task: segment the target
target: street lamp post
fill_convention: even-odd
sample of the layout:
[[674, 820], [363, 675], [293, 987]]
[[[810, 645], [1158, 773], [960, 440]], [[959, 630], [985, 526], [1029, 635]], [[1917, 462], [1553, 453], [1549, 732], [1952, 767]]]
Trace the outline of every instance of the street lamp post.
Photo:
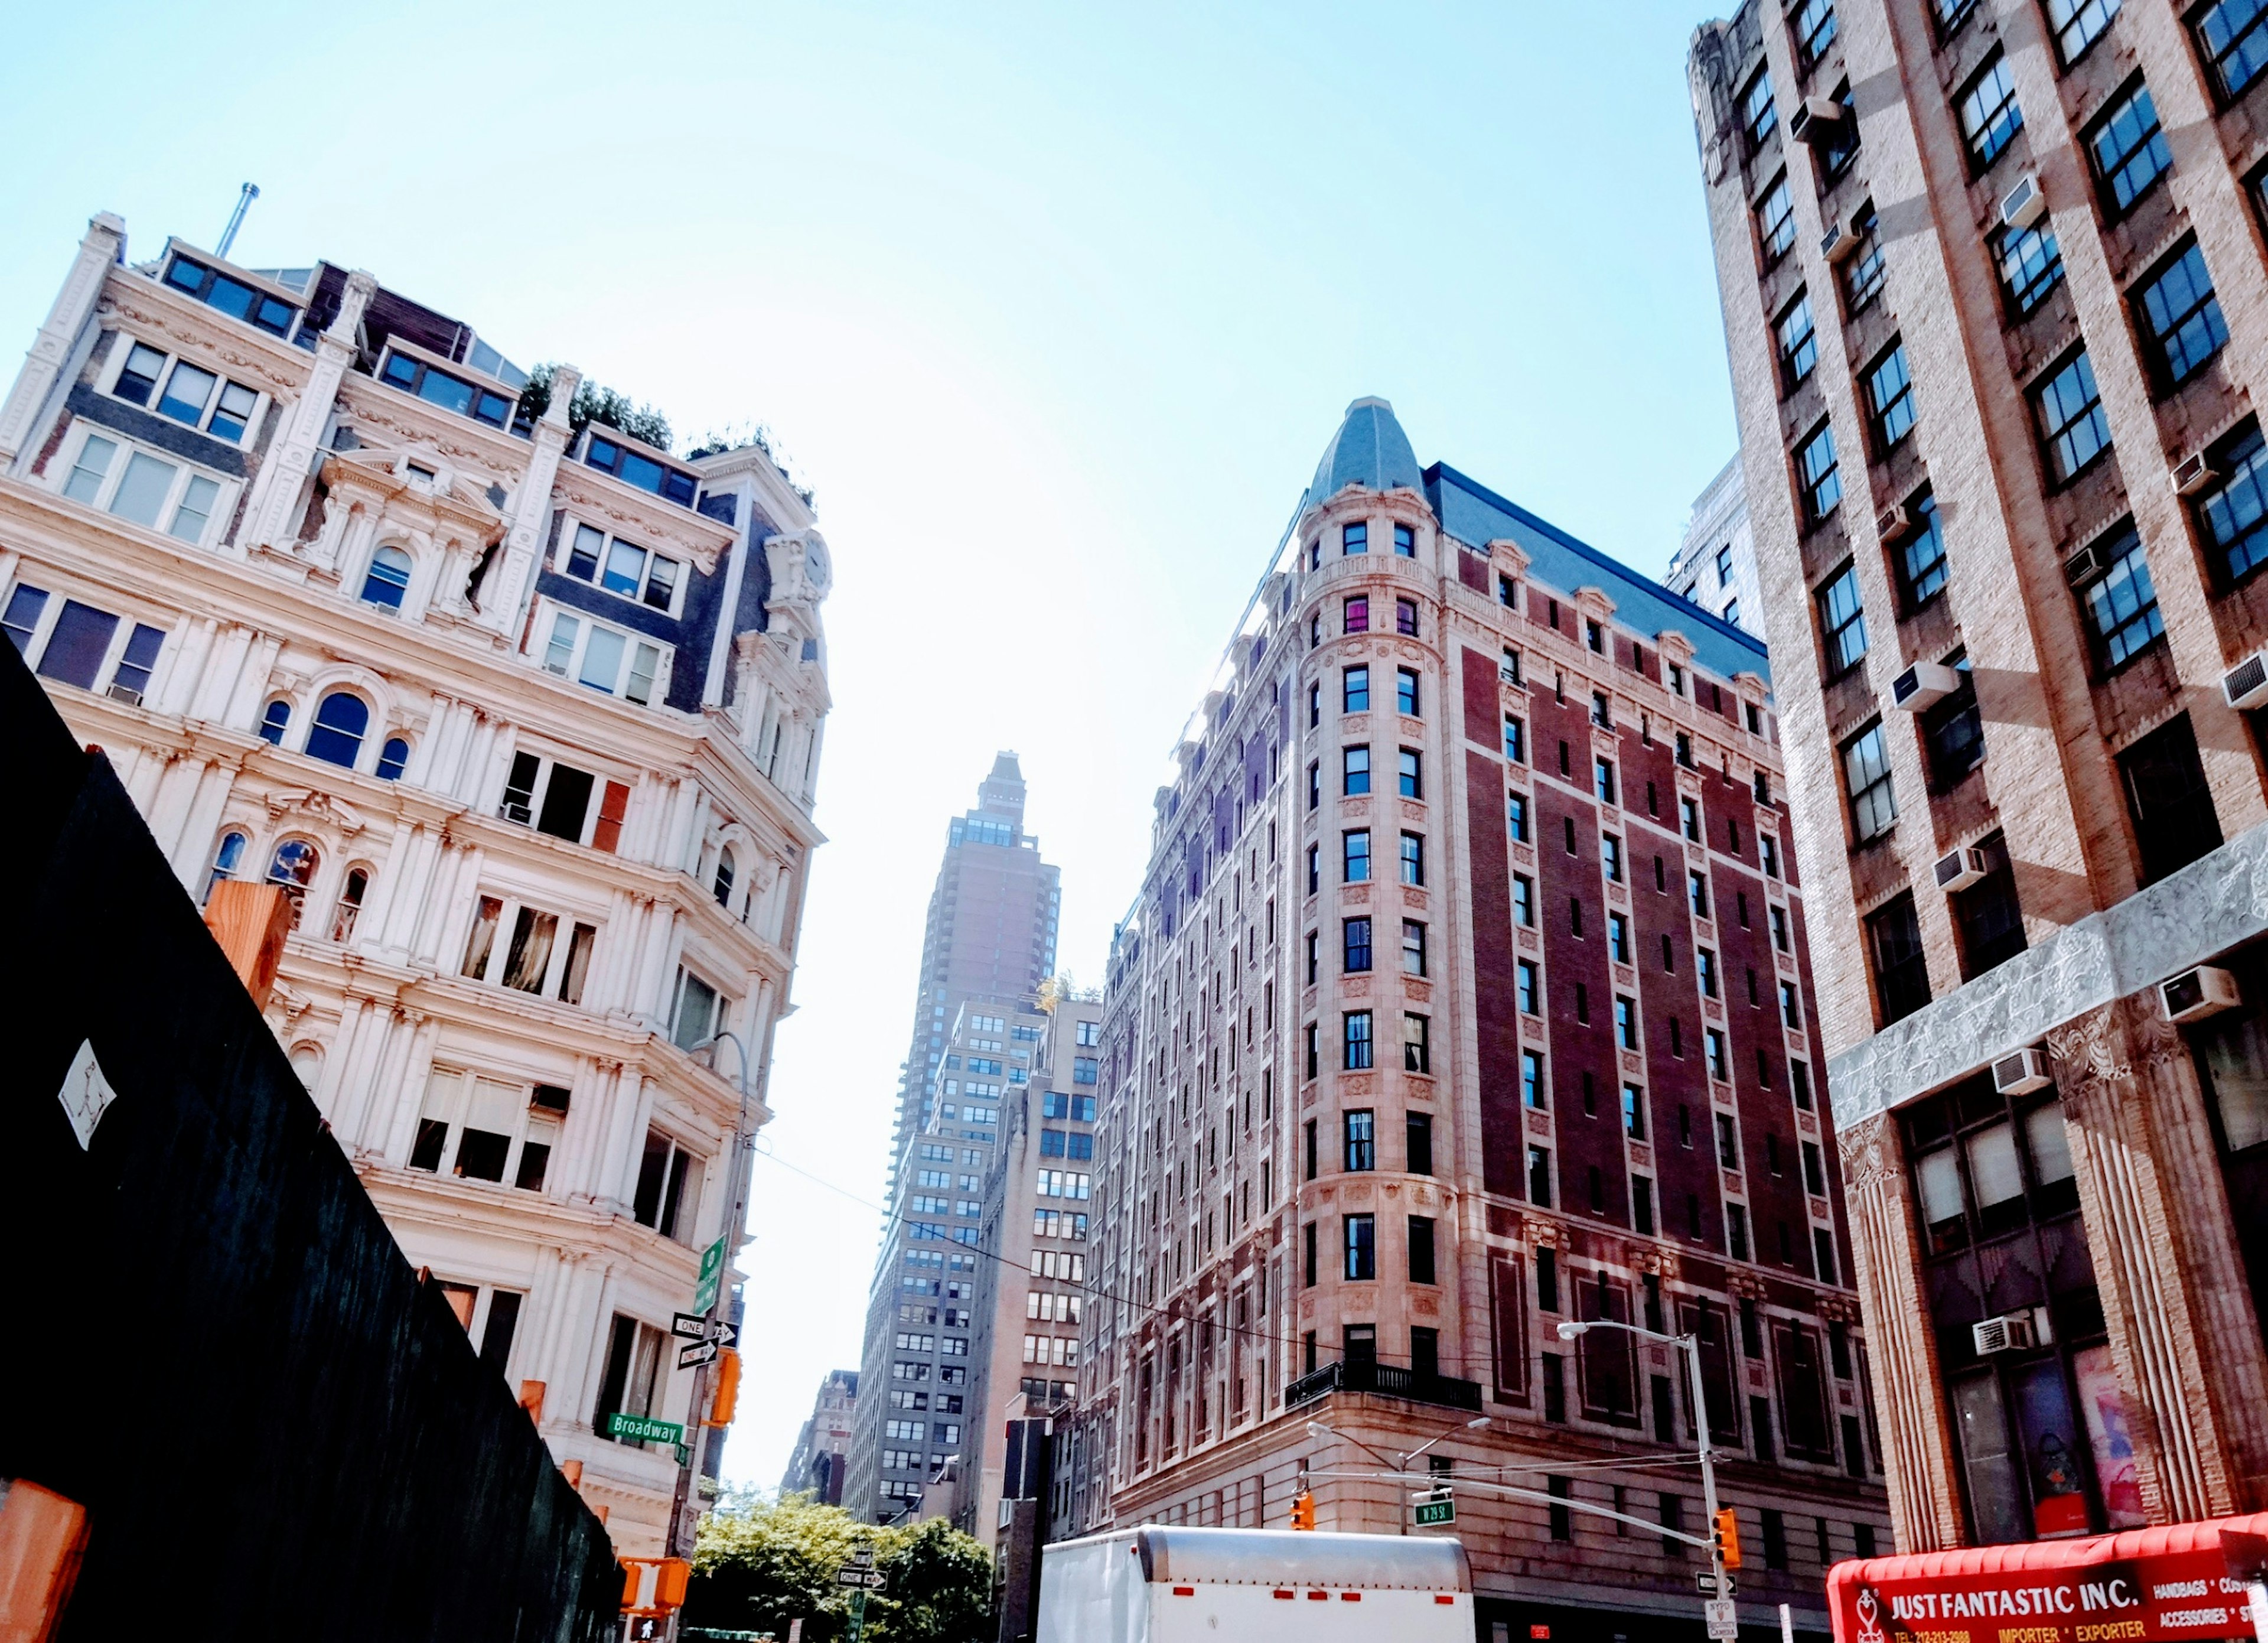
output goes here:
[[[1317, 1420], [1306, 1422], [1306, 1429], [1311, 1436], [1336, 1438], [1359, 1448], [1406, 1480], [1410, 1463], [1459, 1430], [1481, 1430], [1491, 1425], [1491, 1417], [1481, 1416], [1465, 1424], [1463, 1427], [1444, 1431], [1417, 1448], [1391, 1458], [1362, 1440]], [[1399, 1533], [1406, 1536], [1409, 1529], [1408, 1506], [1406, 1500], [1400, 1513]]]
[[1628, 1333], [1640, 1338], [1680, 1348], [1685, 1357], [1689, 1373], [1690, 1392], [1697, 1433], [1705, 1498], [1705, 1514], [1709, 1529], [1707, 1538], [1715, 1595], [1719, 1601], [1727, 1597], [1722, 1548], [1715, 1530], [1719, 1506], [1712, 1448], [1706, 1414], [1705, 1383], [1697, 1335], [1672, 1335], [1609, 1319], [1585, 1322], [1562, 1322], [1556, 1330], [1560, 1339], [1572, 1341], [1593, 1329], [1610, 1329]]

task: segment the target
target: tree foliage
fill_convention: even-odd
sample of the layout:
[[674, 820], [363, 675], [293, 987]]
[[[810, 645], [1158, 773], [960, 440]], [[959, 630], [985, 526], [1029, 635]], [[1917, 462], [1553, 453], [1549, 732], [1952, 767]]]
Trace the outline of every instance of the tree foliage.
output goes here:
[[700, 1525], [683, 1620], [684, 1626], [773, 1632], [784, 1639], [793, 1618], [803, 1617], [805, 1643], [836, 1643], [846, 1636], [851, 1591], [836, 1584], [836, 1576], [859, 1544], [871, 1546], [887, 1589], [868, 1595], [864, 1636], [873, 1643], [976, 1643], [992, 1635], [990, 1558], [980, 1544], [938, 1520], [887, 1528], [863, 1524], [840, 1507], [818, 1505], [807, 1495], [788, 1494], [775, 1499], [758, 1492], [732, 1493]]
[[[571, 431], [578, 432], [593, 421], [666, 452], [671, 446], [674, 435], [666, 416], [649, 404], [634, 403], [629, 397], [585, 378], [578, 383], [567, 416]], [[549, 362], [534, 366], [519, 396], [520, 413], [532, 419], [541, 417], [549, 408], [556, 365]]]

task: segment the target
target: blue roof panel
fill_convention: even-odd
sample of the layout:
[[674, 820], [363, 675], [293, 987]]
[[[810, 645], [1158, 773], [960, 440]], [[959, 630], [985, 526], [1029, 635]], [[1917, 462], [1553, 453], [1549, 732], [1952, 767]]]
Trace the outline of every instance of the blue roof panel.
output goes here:
[[1640, 633], [1680, 630], [1692, 642], [1697, 662], [1722, 679], [1749, 671], [1770, 682], [1768, 654], [1762, 642], [1491, 490], [1442, 462], [1424, 470], [1424, 490], [1445, 532], [1476, 549], [1498, 538], [1515, 541], [1528, 556], [1536, 578], [1571, 593], [1583, 586], [1598, 586], [1614, 600], [1616, 620]]

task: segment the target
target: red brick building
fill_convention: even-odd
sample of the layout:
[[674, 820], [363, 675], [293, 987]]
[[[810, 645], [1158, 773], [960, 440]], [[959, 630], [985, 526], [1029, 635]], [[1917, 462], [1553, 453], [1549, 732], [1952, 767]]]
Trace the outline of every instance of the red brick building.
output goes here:
[[2176, 8], [2144, 0], [1801, 0], [1749, 6], [1697, 33], [1690, 70], [1796, 828], [1820, 955], [1816, 977], [1900, 1542], [1908, 1550], [2071, 1535], [2257, 1508], [2268, 1489], [2268, 1370], [2257, 1304], [2268, 1271], [2268, 1129], [2258, 939], [2268, 927], [2268, 815], [2253, 674], [2268, 633], [2268, 461], [2254, 402], [2268, 374], [2268, 259], [2260, 216], [2268, 133], [2268, 21], [2253, 0]]
[[1698, 1632], [1697, 1553], [1660, 1533], [1705, 1528], [1684, 1367], [1670, 1350], [1609, 1330], [1563, 1340], [1559, 1323], [1604, 1320], [1699, 1335], [1725, 1491], [1755, 1549], [1741, 1592], [1764, 1624], [1784, 1600], [1821, 1630], [1826, 1563], [1874, 1548], [1884, 1518], [1827, 1115], [1804, 961], [1808, 939], [1761, 645], [1442, 464], [1422, 468], [1385, 402], [1361, 400], [1333, 439], [1157, 794], [1152, 865], [1114, 948], [1105, 1001], [1094, 1300], [1062, 1528], [1145, 1521], [1281, 1526], [1305, 1474], [1324, 1528], [1393, 1532], [1407, 1509], [1388, 1463], [1451, 1468], [1487, 1636], [1609, 1637], [1673, 1622]]

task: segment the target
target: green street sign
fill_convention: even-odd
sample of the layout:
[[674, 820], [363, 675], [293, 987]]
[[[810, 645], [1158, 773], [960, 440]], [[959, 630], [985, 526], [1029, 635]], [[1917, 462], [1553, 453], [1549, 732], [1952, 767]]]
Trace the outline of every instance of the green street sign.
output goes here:
[[693, 1310], [696, 1313], [706, 1315], [717, 1305], [725, 1249], [725, 1238], [721, 1237], [703, 1251]]
[[1440, 1499], [1422, 1499], [1415, 1503], [1413, 1519], [1415, 1525], [1419, 1527], [1436, 1526], [1454, 1523], [1455, 1513], [1453, 1499], [1444, 1497]]
[[863, 1587], [851, 1592], [847, 1634], [848, 1643], [860, 1643], [863, 1634], [867, 1596], [866, 1591]]
[[616, 1412], [608, 1416], [607, 1436], [634, 1440], [681, 1444], [684, 1439], [684, 1427], [679, 1423], [660, 1420], [644, 1416]]

